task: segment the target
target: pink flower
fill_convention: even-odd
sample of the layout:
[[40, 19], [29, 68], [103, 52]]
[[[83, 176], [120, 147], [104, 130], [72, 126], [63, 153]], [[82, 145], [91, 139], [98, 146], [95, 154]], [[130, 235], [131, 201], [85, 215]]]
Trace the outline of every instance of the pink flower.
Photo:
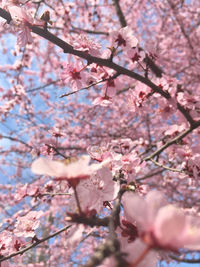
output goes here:
[[78, 50], [84, 51], [84, 52], [88, 53], [93, 56], [100, 56], [100, 50], [101, 46], [92, 39], [87, 37], [86, 34], [80, 34], [73, 44], [74, 48]]
[[107, 147], [101, 146], [102, 147], [98, 146], [89, 146], [87, 149], [87, 151], [91, 158], [100, 162], [101, 162], [105, 160], [111, 156], [110, 152], [107, 151]]
[[11, 5], [13, 6], [8, 7], [8, 9], [11, 15], [12, 19], [15, 24], [19, 26], [19, 25], [28, 26], [32, 24], [33, 24], [33, 18], [28, 14], [24, 8], [14, 5]]
[[198, 95], [188, 94], [190, 93], [183, 91], [185, 92], [179, 92], [177, 95], [177, 101], [182, 105], [188, 109], [194, 110], [196, 108], [200, 109], [199, 99], [199, 95], [197, 94]]
[[0, 256], [7, 256], [5, 255], [9, 254], [10, 246], [11, 248], [12, 239], [11, 234], [7, 231], [3, 231], [0, 235]]
[[83, 233], [85, 229], [85, 226], [82, 224], [78, 224], [73, 225], [68, 231], [67, 234], [66, 238], [67, 237], [65, 242], [64, 245], [67, 249], [68, 250], [74, 250], [79, 243], [80, 243], [82, 238], [83, 238]]
[[[129, 243], [127, 241], [124, 237], [121, 241], [121, 250], [127, 255], [125, 259], [131, 264], [132, 264], [137, 261], [137, 260], [144, 252], [147, 248], [143, 242], [140, 241], [142, 240], [137, 239], [136, 241]], [[156, 267], [156, 266], [158, 259], [158, 255], [156, 252], [151, 250], [145, 255], [144, 256], [142, 260], [138, 262], [136, 266], [139, 267]]]
[[145, 59], [146, 55], [144, 51], [139, 51], [139, 49], [138, 48], [134, 49], [136, 48], [133, 49], [133, 48], [126, 51], [127, 55], [127, 56], [130, 60], [131, 64], [130, 63], [130, 68], [134, 67], [137, 62], [141, 62], [140, 64], [142, 64], [142, 60], [143, 61]]
[[159, 99], [159, 107], [158, 112], [162, 117], [162, 118], [166, 120], [167, 119], [176, 111], [177, 105], [176, 100], [173, 98], [172, 98], [168, 100], [164, 99]]
[[90, 156], [82, 156], [80, 159], [67, 165], [61, 161], [57, 161], [44, 158], [39, 158], [35, 160], [32, 164], [31, 168], [33, 173], [38, 174], [52, 176], [59, 178], [70, 179], [84, 179], [89, 178], [93, 171], [99, 167], [95, 164], [89, 165], [90, 160]]
[[18, 34], [17, 39], [17, 43], [19, 47], [23, 47], [27, 44], [31, 44], [33, 42], [33, 38], [32, 38], [30, 29], [29, 28], [25, 26], [26, 27], [23, 27], [21, 31]]
[[31, 34], [30, 26], [33, 24], [33, 20], [31, 16], [28, 14], [24, 8], [13, 5], [9, 7], [8, 8], [15, 26], [18, 26], [20, 30], [18, 34], [17, 40], [17, 44], [21, 47], [25, 46], [25, 45], [33, 42], [33, 40]]
[[145, 199], [135, 194], [131, 193], [126, 193], [123, 197], [123, 202], [125, 214], [128, 219], [132, 222], [136, 222], [136, 226], [138, 227], [140, 234], [141, 239], [150, 247], [156, 247], [168, 250], [176, 250], [180, 248], [196, 249], [200, 249], [200, 227], [193, 224], [194, 218], [185, 215], [182, 210], [172, 205], [168, 205], [162, 194], [157, 191], [152, 191], [147, 194]]
[[65, 132], [64, 134], [59, 128], [55, 127], [54, 127], [48, 131], [51, 135], [57, 138], [60, 137], [65, 136]]
[[169, 128], [165, 131], [165, 135], [172, 136], [174, 136], [178, 134], [186, 129], [186, 127], [185, 123], [180, 124], [182, 125], [172, 124], [174, 125], [170, 125], [166, 128]]
[[117, 45], [118, 48], [119, 46], [126, 49], [129, 49], [133, 47], [136, 47], [138, 43], [138, 40], [134, 36], [131, 28], [127, 26], [127, 27], [122, 28], [118, 31], [114, 31], [110, 32], [111, 42], [114, 47]]
[[55, 153], [55, 150], [52, 148], [55, 147], [51, 144], [47, 145], [49, 144], [45, 144], [41, 146], [40, 149], [40, 154], [46, 156], [47, 155], [51, 157], [53, 157]]
[[[131, 243], [127, 243], [124, 238], [121, 240], [121, 250], [123, 254], [124, 252], [124, 259], [130, 264], [129, 267], [132, 264], [142, 255], [146, 248], [144, 242], [143, 244], [140, 240], [136, 240], [136, 241]], [[153, 251], [149, 251], [140, 262], [137, 263], [136, 267], [156, 267], [156, 264], [158, 260], [158, 258], [157, 254]], [[108, 257], [110, 258], [106, 258], [100, 266], [101, 267], [115, 267], [117, 266], [117, 262], [114, 257]]]
[[116, 198], [119, 191], [119, 185], [117, 182], [113, 181], [112, 172], [106, 167], [102, 167], [102, 168], [98, 170], [94, 173], [91, 175], [90, 179], [85, 180], [80, 182], [76, 188], [79, 200], [81, 204], [81, 207], [84, 212], [93, 210], [100, 211], [103, 207], [103, 202], [106, 201], [111, 201], [115, 199]]
[[184, 168], [187, 171], [193, 173], [193, 176], [197, 182], [199, 180], [200, 172], [200, 157], [199, 153], [197, 154], [195, 154], [187, 160], [186, 164]]
[[18, 218], [16, 224], [15, 223], [15, 228], [14, 232], [16, 236], [21, 237], [19, 236], [28, 237], [32, 237], [32, 239], [35, 235], [35, 231], [39, 226], [40, 223], [39, 218], [42, 216], [43, 212], [41, 211], [31, 211], [26, 215]]
[[65, 83], [69, 86], [71, 86], [72, 90], [78, 90], [85, 86], [86, 84], [86, 79], [85, 75], [83, 71], [83, 69], [79, 63], [75, 64], [77, 65], [69, 64], [64, 64], [63, 69], [63, 71], [60, 76], [64, 83]]
[[102, 97], [101, 96], [96, 98], [95, 98], [93, 102], [91, 103], [94, 105], [98, 105], [106, 107], [107, 106], [111, 104], [112, 103], [111, 98], [110, 98], [106, 96]]
[[22, 185], [23, 184], [19, 184], [17, 187], [16, 192], [14, 196], [14, 198], [16, 201], [20, 201], [21, 200], [25, 197], [27, 196], [27, 190], [28, 184]]
[[9, 8], [7, 7], [12, 6], [18, 4], [23, 4], [27, 1], [25, 0], [2, 0], [1, 3], [1, 7], [4, 8]]

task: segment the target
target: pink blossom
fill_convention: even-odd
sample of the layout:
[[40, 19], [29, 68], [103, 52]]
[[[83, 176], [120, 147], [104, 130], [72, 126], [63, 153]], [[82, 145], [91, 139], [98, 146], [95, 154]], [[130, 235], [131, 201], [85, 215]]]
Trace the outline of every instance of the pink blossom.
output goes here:
[[33, 19], [30, 14], [27, 13], [25, 9], [25, 8], [14, 5], [13, 5], [9, 7], [8, 8], [8, 9], [11, 15], [12, 19], [16, 25], [18, 25], [22, 24], [26, 26], [28, 26], [32, 24], [33, 24]]
[[122, 156], [122, 157], [121, 161], [122, 159], [123, 169], [126, 170], [128, 172], [136, 174], [137, 173], [142, 169], [140, 168], [143, 168], [146, 164], [145, 162], [141, 163], [141, 161], [137, 154], [135, 153], [130, 153], [130, 154]]
[[77, 65], [73, 64], [64, 64], [63, 67], [63, 71], [60, 76], [61, 76], [62, 81], [68, 85], [69, 86], [71, 86], [72, 90], [78, 90], [85, 86], [86, 84], [86, 76], [85, 76], [83, 68], [80, 63], [75, 64]]
[[189, 158], [186, 163], [184, 167], [185, 170], [189, 172], [193, 173], [194, 179], [195, 177], [196, 181], [198, 181], [200, 174], [200, 157], [199, 153], [197, 154], [196, 154]]
[[33, 173], [38, 174], [52, 176], [59, 178], [72, 179], [74, 178], [81, 179], [89, 178], [93, 171], [99, 167], [95, 164], [89, 165], [90, 160], [90, 156], [82, 156], [80, 159], [67, 165], [64, 162], [52, 160], [44, 158], [39, 158], [35, 160], [32, 164], [31, 168]]
[[76, 248], [76, 247], [80, 242], [83, 237], [82, 235], [85, 229], [85, 226], [82, 224], [80, 224], [76, 225], [78, 224], [74, 225], [69, 229], [67, 233], [67, 237], [65, 242], [64, 245], [68, 250], [72, 250]]
[[27, 1], [25, 0], [2, 0], [0, 5], [1, 5], [2, 8], [9, 8], [7, 7], [11, 6], [18, 4], [21, 4], [19, 3], [23, 4]]
[[166, 120], [167, 119], [175, 112], [177, 107], [177, 103], [175, 99], [173, 98], [172, 98], [168, 100], [164, 99], [159, 99], [159, 107], [158, 112], [162, 117], [162, 118]]
[[41, 146], [40, 149], [40, 154], [46, 156], [47, 155], [51, 157], [53, 157], [55, 153], [55, 150], [52, 148], [55, 147], [51, 144], [47, 145], [48, 144], [45, 144]]
[[130, 193], [126, 193], [123, 198], [123, 202], [125, 214], [129, 220], [135, 222], [140, 232], [141, 239], [148, 245], [152, 247], [157, 247], [168, 250], [176, 250], [180, 248], [196, 249], [200, 247], [199, 238], [200, 240], [200, 227], [195, 226], [193, 222], [195, 218], [185, 215], [182, 210], [172, 205], [167, 204], [167, 202], [161, 193], [157, 191], [152, 191], [147, 194], [145, 199], [135, 194]]
[[147, 86], [144, 85], [139, 82], [138, 82], [134, 90], [130, 89], [129, 88], [128, 95], [127, 104], [131, 111], [135, 112], [133, 113], [138, 113], [143, 112], [142, 108], [145, 103], [147, 99], [147, 96], [151, 93], [151, 89]]
[[80, 201], [82, 210], [85, 211], [93, 210], [100, 211], [103, 207], [103, 202], [106, 201], [110, 201], [114, 200], [117, 196], [119, 189], [119, 184], [115, 181], [113, 181], [112, 172], [106, 167], [102, 167], [102, 168], [98, 170], [94, 173], [91, 175], [90, 179], [85, 180], [80, 182], [76, 188], [79, 200]]
[[28, 184], [22, 185], [23, 184], [19, 184], [17, 187], [16, 192], [14, 197], [16, 201], [20, 201], [22, 199], [27, 196], [27, 192]]
[[14, 6], [9, 6], [8, 9], [11, 15], [13, 21], [16, 26], [18, 26], [20, 31], [19, 31], [17, 39], [17, 44], [20, 46], [18, 47], [22, 47], [33, 42], [33, 39], [31, 35], [31, 31], [29, 26], [33, 24], [33, 20], [31, 16], [28, 14], [24, 8], [16, 6], [12, 5]]
[[10, 267], [11, 266], [8, 261], [4, 261], [0, 263], [2, 264], [0, 266], [3, 267]]
[[89, 146], [87, 149], [87, 151], [91, 158], [100, 162], [104, 161], [105, 160], [110, 157], [110, 152], [107, 151], [107, 147], [101, 146], [102, 147], [98, 146]]
[[20, 46], [18, 47], [23, 47], [27, 44], [31, 44], [33, 42], [33, 38], [32, 38], [30, 29], [29, 28], [25, 26], [26, 27], [23, 27], [21, 31], [18, 33], [17, 40], [17, 44]]
[[100, 51], [101, 45], [100, 45], [93, 40], [92, 38], [89, 38], [85, 35], [87, 34], [80, 34], [73, 44], [74, 48], [78, 50], [84, 51], [84, 52], [88, 53], [93, 56], [100, 56]]
[[10, 233], [11, 232], [5, 231], [3, 231], [0, 235], [0, 256], [7, 256], [5, 255], [9, 254], [9, 252], [11, 245], [12, 241], [12, 237]]
[[130, 68], [132, 68], [137, 64], [135, 63], [140, 62], [141, 65], [143, 63], [141, 62], [145, 59], [146, 55], [144, 51], [139, 51], [139, 49], [137, 48], [132, 48], [126, 51], [127, 55], [127, 56], [130, 60]]
[[[134, 264], [135, 261], [142, 255], [146, 248], [145, 244], [140, 241], [141, 240], [136, 240], [135, 242], [129, 243], [123, 238], [119, 241], [121, 241], [121, 250], [124, 254], [124, 259], [130, 264]], [[156, 267], [156, 266], [158, 259], [158, 254], [153, 251], [149, 251], [140, 262], [138, 262], [136, 266], [139, 267]], [[110, 258], [106, 258], [100, 266], [101, 267], [115, 267], [117, 266], [117, 262], [114, 257], [108, 257]]]
[[[102, 100], [104, 97], [104, 100], [105, 98], [104, 103], [106, 99], [108, 101], [112, 101], [112, 100], [115, 96], [117, 91], [123, 87], [121, 86], [123, 86], [119, 80], [120, 79], [112, 79], [111, 76], [108, 76], [109, 79], [105, 82], [104, 83], [102, 87], [102, 92], [104, 96], [103, 98], [102, 96]], [[108, 73], [104, 74], [107, 75], [108, 75]], [[102, 103], [101, 104], [102, 106]]]
[[19, 236], [28, 237], [32, 237], [32, 239], [35, 235], [35, 231], [39, 226], [40, 223], [39, 218], [42, 216], [43, 212], [41, 211], [32, 211], [27, 214], [27, 215], [20, 217], [17, 218], [17, 222], [15, 223], [15, 227], [14, 232], [16, 236], [21, 237]]
[[53, 128], [49, 130], [49, 133], [53, 136], [57, 138], [60, 137], [65, 136], [65, 132], [64, 134], [59, 128], [55, 127], [53, 127]]
[[185, 123], [180, 124], [182, 125], [173, 124], [175, 125], [169, 125], [167, 130], [165, 131], [165, 135], [173, 135], [171, 136], [176, 135], [178, 134], [186, 129], [186, 127]]
[[94, 105], [98, 105], [106, 107], [107, 106], [111, 104], [112, 104], [111, 98], [105, 96], [103, 97], [100, 96], [100, 97], [95, 98], [93, 102], [91, 103]]
[[110, 32], [111, 42], [114, 47], [117, 45], [119, 48], [119, 46], [126, 49], [129, 49], [133, 47], [136, 47], [138, 43], [138, 40], [134, 36], [131, 28], [127, 26], [127, 27], [122, 28], [118, 31], [114, 31]]
[[[147, 246], [142, 242], [138, 239], [135, 241], [130, 243], [129, 244], [125, 238], [122, 238], [121, 242], [121, 246], [122, 252], [126, 253], [128, 255], [124, 258], [131, 264], [132, 264], [137, 261], [137, 260], [144, 252], [147, 248]], [[155, 252], [151, 250], [152, 251], [148, 251], [148, 252], [143, 258], [136, 266], [139, 267], [156, 267], [158, 259], [158, 254]]]

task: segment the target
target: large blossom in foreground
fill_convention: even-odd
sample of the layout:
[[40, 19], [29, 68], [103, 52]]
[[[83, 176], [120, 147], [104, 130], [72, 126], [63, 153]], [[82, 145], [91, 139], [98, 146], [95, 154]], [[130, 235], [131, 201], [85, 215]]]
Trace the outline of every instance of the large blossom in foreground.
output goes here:
[[130, 222], [135, 222], [139, 230], [141, 239], [149, 246], [169, 250], [176, 250], [180, 248], [195, 249], [200, 249], [200, 227], [198, 223], [198, 218], [194, 218], [190, 216], [184, 214], [182, 210], [170, 204], [168, 204], [161, 193], [157, 191], [152, 191], [147, 194], [145, 199], [135, 194], [131, 193], [126, 193], [123, 197], [123, 201], [124, 211], [126, 216]]
[[80, 159], [67, 165], [64, 162], [53, 160], [46, 158], [39, 158], [35, 160], [32, 164], [31, 169], [33, 173], [43, 175], [53, 176], [57, 178], [62, 178], [70, 180], [75, 178], [80, 179], [85, 179], [90, 177], [90, 176], [93, 172], [94, 171], [99, 168], [97, 164], [93, 164], [89, 165], [90, 160], [90, 156], [82, 156]]
[[[143, 267], [155, 267], [158, 260], [159, 259], [157, 253], [154, 251], [149, 251], [141, 260], [137, 262], [138, 258], [143, 254], [146, 249], [146, 248], [145, 244], [140, 241], [139, 239], [134, 242], [128, 244], [124, 238], [120, 240], [121, 250], [124, 255], [124, 260], [131, 265], [128, 266]], [[110, 258], [106, 258], [100, 266], [101, 267], [114, 267], [118, 266], [117, 262], [114, 257], [108, 257]], [[136, 265], [134, 264], [135, 262], [136, 264]]]

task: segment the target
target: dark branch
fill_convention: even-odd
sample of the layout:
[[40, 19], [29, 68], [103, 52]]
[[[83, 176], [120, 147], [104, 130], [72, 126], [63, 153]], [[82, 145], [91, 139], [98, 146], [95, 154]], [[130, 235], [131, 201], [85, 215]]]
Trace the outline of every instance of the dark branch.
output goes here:
[[166, 143], [161, 147], [150, 155], [146, 157], [142, 160], [147, 161], [148, 161], [154, 158], [154, 157], [159, 155], [160, 153], [173, 144], [176, 144], [177, 143], [190, 133], [195, 129], [200, 126], [200, 121], [198, 121], [195, 123], [189, 128], [179, 135], [172, 139]]
[[[49, 32], [45, 29], [32, 25], [29, 25], [30, 29], [35, 33], [46, 39], [63, 49], [64, 53], [69, 53], [77, 56], [86, 60], [87, 60], [88, 64], [93, 63], [95, 63], [99, 65], [108, 67], [114, 70], [119, 74], [122, 74], [128, 76], [137, 80], [145, 84], [150, 87], [153, 91], [154, 92], [158, 93], [162, 96], [167, 99], [170, 99], [171, 97], [169, 93], [163, 90], [146, 77], [144, 77], [139, 74], [125, 68], [115, 63], [110, 61], [109, 59], [105, 59], [92, 56], [88, 54], [83, 51], [75, 50], [71, 45], [54, 35]], [[177, 106], [179, 110], [184, 116], [188, 122], [192, 125], [195, 123], [187, 110], [179, 104]], [[1, 16], [6, 19], [9, 24], [10, 21], [10, 14], [1, 8], [0, 9], [0, 16]]]

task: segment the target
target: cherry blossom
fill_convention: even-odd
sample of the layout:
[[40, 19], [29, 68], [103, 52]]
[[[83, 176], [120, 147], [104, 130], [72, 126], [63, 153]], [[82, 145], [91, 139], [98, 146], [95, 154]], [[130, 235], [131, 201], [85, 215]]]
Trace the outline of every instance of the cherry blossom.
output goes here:
[[69, 86], [71, 86], [72, 90], [78, 90], [85, 86], [86, 84], [86, 80], [83, 66], [79, 63], [75, 64], [77, 65], [68, 64], [64, 63], [66, 64], [63, 64], [63, 71], [60, 75], [61, 78], [63, 82], [67, 84]]
[[121, 48], [129, 49], [133, 47], [136, 47], [138, 43], [138, 41], [134, 35], [133, 36], [133, 32], [131, 28], [127, 26], [127, 27], [122, 28], [118, 31], [113, 31], [109, 33], [111, 40], [112, 46], [123, 47]]
[[12, 238], [11, 234], [7, 231], [3, 231], [5, 232], [1, 233], [0, 238], [0, 255], [3, 256], [7, 254], [8, 254], [9, 250], [10, 250], [10, 246], [12, 242]]
[[20, 217], [17, 218], [17, 221], [15, 225], [15, 229], [14, 232], [16, 236], [21, 237], [21, 236], [26, 237], [31, 237], [33, 238], [36, 234], [35, 235], [35, 230], [39, 227], [40, 223], [39, 219], [42, 215], [43, 213], [42, 211], [38, 212], [36, 211], [32, 211], [27, 214], [27, 215]]
[[145, 199], [137, 195], [129, 193], [125, 194], [123, 199], [124, 209], [126, 216], [132, 221], [136, 221], [136, 224], [139, 229], [141, 236], [141, 240], [151, 247], [157, 247], [168, 250], [176, 250], [180, 248], [199, 248], [199, 243], [200, 229], [197, 224], [195, 227], [193, 220], [196, 219], [184, 214], [182, 210], [172, 205], [167, 203], [160, 192], [156, 191], [153, 191], [148, 193]]
[[92, 104], [95, 105], [100, 105], [105, 107], [111, 104], [112, 104], [111, 98], [107, 97], [109, 96], [105, 96], [103, 97], [99, 97], [95, 98]]
[[92, 39], [87, 37], [87, 35], [85, 34], [80, 34], [76, 40], [73, 43], [74, 48], [78, 49], [79, 50], [83, 51], [90, 54], [91, 55], [96, 56], [100, 56], [100, 50], [101, 46]]
[[86, 156], [83, 156], [78, 160], [74, 162], [67, 164], [64, 162], [53, 160], [52, 160], [45, 158], [39, 158], [35, 160], [32, 164], [31, 168], [33, 173], [39, 174], [57, 177], [58, 178], [62, 178], [70, 180], [71, 179], [85, 179], [89, 178], [92, 173], [96, 170], [97, 170], [102, 167], [101, 166], [100, 164], [93, 164], [89, 165], [90, 160], [90, 156], [84, 155]]
[[0, 4], [0, 54], [1, 58], [0, 71], [1, 84], [0, 89], [0, 173], [1, 181], [0, 207], [1, 215], [0, 254], [0, 265], [37, 267], [52, 266], [104, 266], [153, 267], [161, 264], [173, 266], [178, 262], [190, 261], [200, 263], [198, 256], [200, 235], [199, 207], [200, 175], [200, 114], [199, 97], [200, 93], [199, 66], [200, 57], [199, 2], [194, 0], [188, 1], [169, 0], [165, 1], [97, 0], [79, 1], [2, 0]]
[[119, 184], [112, 179], [112, 172], [106, 167], [102, 167], [102, 168], [93, 173], [89, 179], [81, 181], [76, 188], [79, 200], [81, 203], [81, 209], [86, 212], [92, 210], [96, 210], [98, 213], [103, 207], [103, 202], [106, 201], [110, 201], [114, 200], [117, 196], [119, 189]]
[[[136, 241], [132, 243], [127, 243], [125, 239], [122, 239], [121, 241], [122, 251], [127, 255], [126, 258], [126, 263], [127, 261], [130, 265], [128, 266], [134, 266], [134, 262], [137, 260], [137, 256], [141, 255], [145, 250], [146, 248], [144, 244], [139, 240]], [[147, 267], [145, 266], [155, 267], [158, 259], [158, 255], [154, 252], [150, 251], [142, 260], [143, 261], [138, 262], [136, 266], [139, 267]], [[104, 261], [102, 265], [99, 266], [104, 267], [108, 267], [110, 266], [115, 267], [117, 264], [117, 262], [114, 257], [110, 257], [105, 260]], [[137, 253], [133, 253], [134, 250]]]
[[13, 5], [9, 7], [8, 8], [8, 9], [15, 24], [17, 26], [20, 28], [17, 39], [17, 45], [18, 43], [19, 47], [23, 47], [27, 44], [29, 44], [33, 42], [33, 39], [31, 35], [31, 31], [29, 27], [29, 26], [33, 24], [33, 18], [28, 14], [24, 8]]

